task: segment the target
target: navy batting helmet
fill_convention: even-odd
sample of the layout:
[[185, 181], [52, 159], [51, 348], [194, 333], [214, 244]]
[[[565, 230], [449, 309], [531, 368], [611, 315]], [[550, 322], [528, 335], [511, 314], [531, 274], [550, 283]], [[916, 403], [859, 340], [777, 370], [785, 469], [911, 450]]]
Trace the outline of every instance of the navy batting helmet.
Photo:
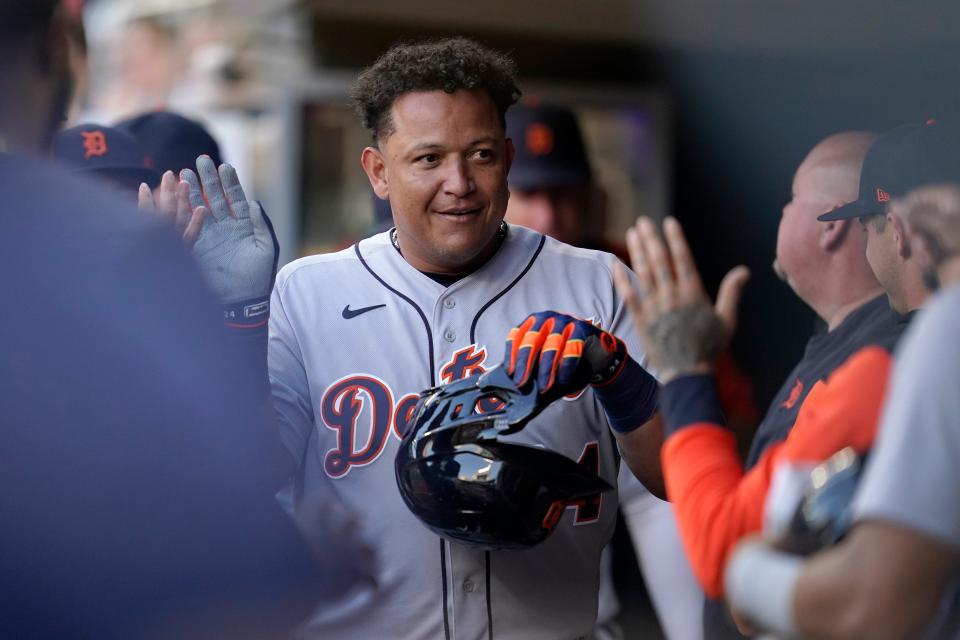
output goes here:
[[500, 441], [499, 436], [517, 432], [546, 406], [538, 394], [536, 384], [524, 392], [517, 388], [501, 366], [490, 371], [423, 392], [400, 446], [395, 463], [399, 491], [409, 509], [430, 529], [446, 539], [486, 549], [524, 549], [540, 543], [553, 532], [569, 502], [596, 496], [612, 487], [593, 472], [561, 454], [528, 445]]

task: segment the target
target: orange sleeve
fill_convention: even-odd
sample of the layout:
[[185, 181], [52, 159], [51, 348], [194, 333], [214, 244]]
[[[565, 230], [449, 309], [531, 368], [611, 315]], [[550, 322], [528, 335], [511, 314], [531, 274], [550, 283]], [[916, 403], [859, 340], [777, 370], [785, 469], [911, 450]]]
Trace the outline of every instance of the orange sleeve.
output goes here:
[[750, 471], [744, 474], [733, 434], [718, 424], [701, 423], [684, 426], [667, 439], [661, 453], [668, 497], [674, 506], [683, 543], [695, 574], [711, 598], [723, 596], [723, 571], [728, 555], [738, 539], [761, 530], [765, 499], [775, 467], [783, 462], [822, 461], [846, 445], [865, 451], [873, 441], [892, 361], [889, 352], [880, 347], [867, 347], [854, 354], [824, 382], [817, 383], [810, 391], [786, 440], [769, 447]]

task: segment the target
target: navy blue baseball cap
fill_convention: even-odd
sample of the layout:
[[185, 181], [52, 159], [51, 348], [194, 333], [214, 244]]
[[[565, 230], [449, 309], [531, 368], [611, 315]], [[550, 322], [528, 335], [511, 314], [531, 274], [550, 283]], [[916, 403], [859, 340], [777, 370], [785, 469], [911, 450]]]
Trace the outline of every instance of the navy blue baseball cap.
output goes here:
[[118, 122], [116, 126], [132, 133], [139, 141], [146, 155], [148, 164], [161, 174], [172, 170], [177, 176], [182, 169], [195, 167], [197, 156], [208, 155], [218, 167], [222, 162], [219, 146], [214, 138], [200, 123], [173, 112], [165, 111], [158, 111], [144, 114]]
[[153, 188], [159, 185], [160, 174], [147, 166], [144, 153], [137, 139], [130, 133], [119, 129], [93, 124], [85, 124], [61, 131], [53, 140], [53, 156], [75, 170], [85, 172], [136, 188], [142, 181]]
[[506, 115], [507, 125], [507, 137], [512, 139], [516, 152], [508, 178], [511, 187], [525, 190], [586, 184], [592, 180], [592, 174], [577, 117], [571, 110], [557, 105], [521, 103], [511, 108]]
[[868, 215], [884, 213], [891, 199], [903, 196], [918, 186], [948, 182], [960, 182], [960, 127], [931, 120], [925, 123], [903, 125], [883, 134], [875, 141], [866, 154], [861, 172], [858, 199], [818, 217], [819, 221], [828, 221], [857, 218]]

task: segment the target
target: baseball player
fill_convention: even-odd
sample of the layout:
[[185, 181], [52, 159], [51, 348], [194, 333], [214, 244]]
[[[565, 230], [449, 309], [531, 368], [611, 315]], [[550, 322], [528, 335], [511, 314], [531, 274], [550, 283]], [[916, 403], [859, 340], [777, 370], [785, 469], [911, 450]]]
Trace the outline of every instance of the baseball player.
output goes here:
[[[616, 486], [620, 450], [636, 474], [658, 492], [660, 423], [656, 413], [656, 382], [634, 358], [641, 358], [628, 313], [613, 288], [610, 255], [565, 245], [532, 231], [503, 223], [513, 146], [505, 136], [504, 113], [519, 95], [511, 60], [470, 40], [458, 39], [394, 47], [360, 76], [352, 96], [375, 141], [360, 158], [376, 195], [390, 201], [395, 227], [340, 252], [301, 259], [280, 270], [270, 302], [269, 367], [272, 396], [288, 458], [294, 509], [320, 485], [329, 485], [356, 516], [364, 542], [376, 550], [377, 583], [318, 611], [302, 628], [304, 638], [580, 638], [591, 634], [596, 616], [600, 552], [612, 535], [617, 501], [615, 492], [568, 506], [550, 539], [526, 551], [485, 551], [450, 543], [434, 535], [403, 506], [396, 484], [393, 458], [421, 390], [506, 363], [511, 374], [524, 386], [537, 378], [540, 389], [558, 399], [513, 439], [554, 450], [592, 469], [609, 484]], [[213, 173], [193, 197], [225, 197]], [[578, 379], [583, 371], [591, 376], [589, 389]]]

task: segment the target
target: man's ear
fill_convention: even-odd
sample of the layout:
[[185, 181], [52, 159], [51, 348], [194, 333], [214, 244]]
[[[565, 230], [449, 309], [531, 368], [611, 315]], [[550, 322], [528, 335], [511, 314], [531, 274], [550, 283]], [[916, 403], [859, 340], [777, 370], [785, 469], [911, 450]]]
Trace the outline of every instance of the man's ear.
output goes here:
[[506, 155], [505, 160], [505, 167], [508, 175], [516, 153], [515, 147], [511, 138], [507, 137], [505, 140], [505, 151]]
[[851, 226], [851, 220], [844, 219], [820, 223], [819, 246], [823, 251], [833, 251], [841, 246]]
[[910, 244], [910, 238], [903, 220], [897, 215], [887, 211], [886, 216], [887, 224], [891, 226], [898, 255], [905, 260], [911, 258], [912, 250]]
[[389, 194], [386, 165], [381, 151], [375, 147], [367, 146], [363, 151], [361, 157], [361, 164], [367, 176], [373, 190], [379, 198], [386, 200]]

